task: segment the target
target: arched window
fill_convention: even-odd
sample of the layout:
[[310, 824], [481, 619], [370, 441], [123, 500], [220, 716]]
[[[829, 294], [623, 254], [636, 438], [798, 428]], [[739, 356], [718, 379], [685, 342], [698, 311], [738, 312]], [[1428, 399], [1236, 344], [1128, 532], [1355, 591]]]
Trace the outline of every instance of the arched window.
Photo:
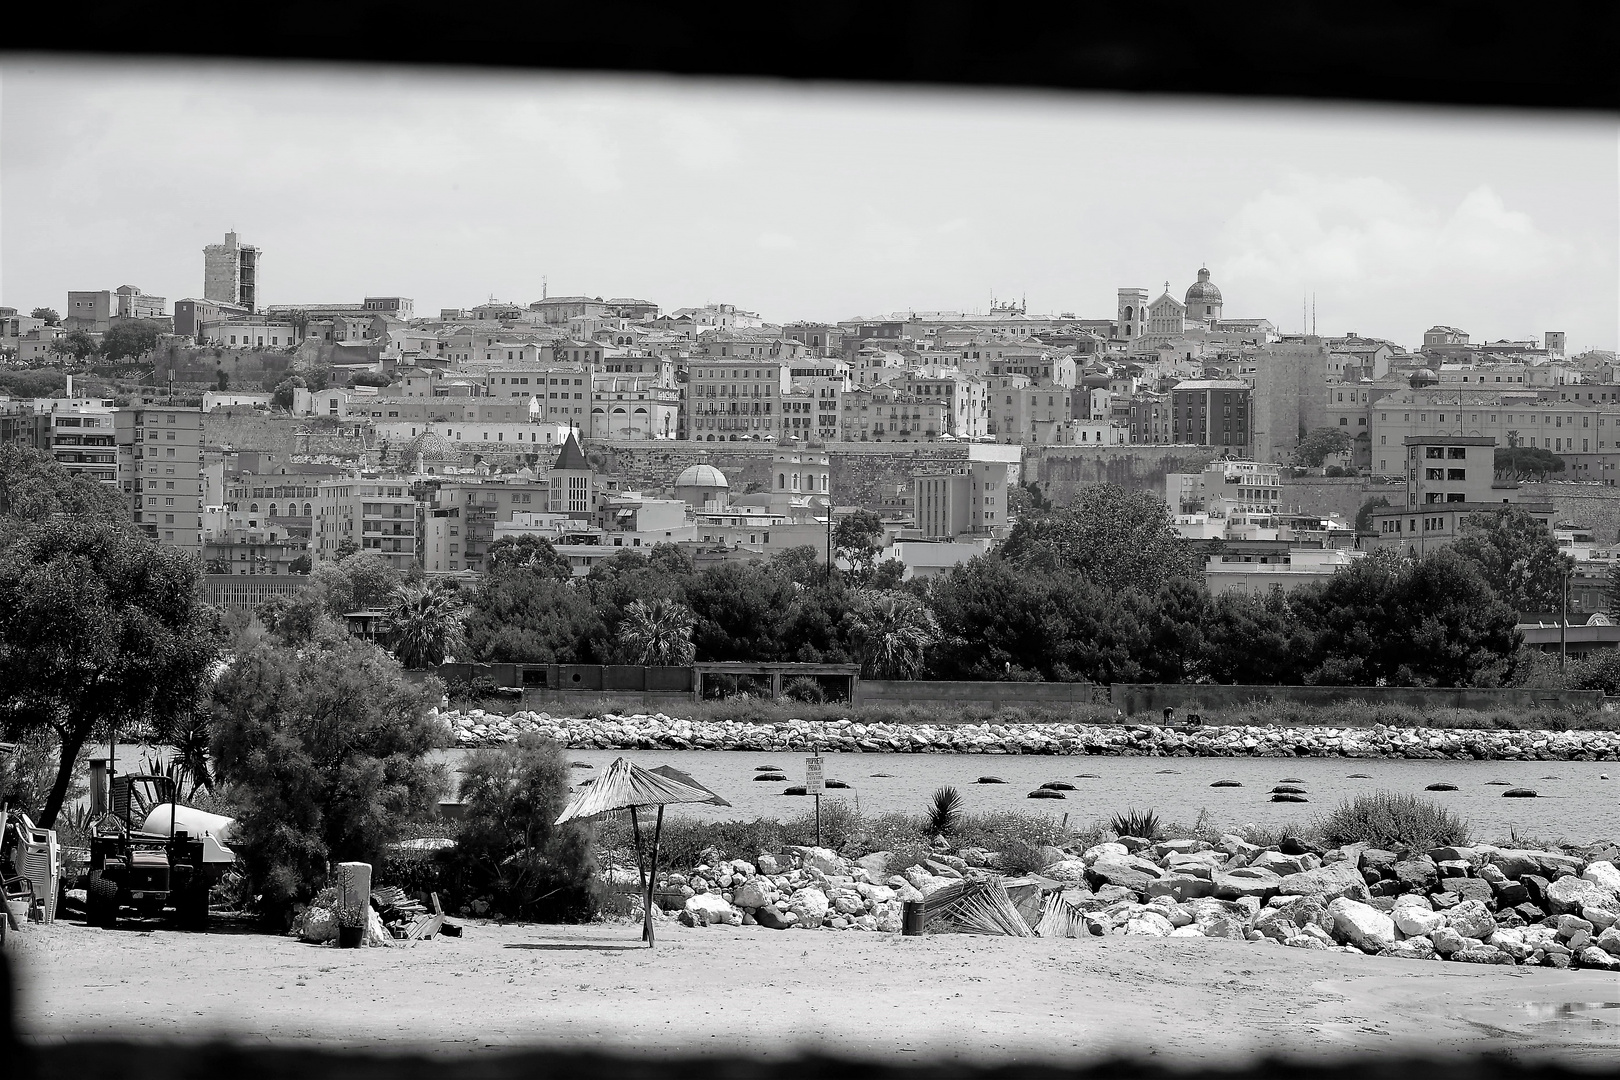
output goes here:
[[259, 512], [259, 505], [255, 502], [250, 505], [250, 512], [255, 514]]
[[1132, 320], [1134, 316], [1134, 310], [1132, 306], [1127, 306], [1124, 313], [1125, 320]]
[[273, 518], [273, 517], [277, 516], [277, 504], [269, 504], [268, 516]]
[[785, 474], [779, 474], [778, 481], [778, 486], [779, 490], [786, 490], [786, 481]]
[[310, 503], [305, 503], [303, 509], [303, 516], [309, 517], [313, 517], [312, 506]]

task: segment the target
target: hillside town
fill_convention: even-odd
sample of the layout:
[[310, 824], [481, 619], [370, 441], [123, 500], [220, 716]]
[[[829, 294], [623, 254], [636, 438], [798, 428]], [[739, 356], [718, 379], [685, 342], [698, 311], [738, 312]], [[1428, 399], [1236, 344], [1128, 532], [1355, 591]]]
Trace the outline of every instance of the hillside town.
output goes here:
[[552, 542], [580, 576], [619, 549], [678, 544], [701, 565], [811, 547], [825, 561], [835, 522], [862, 509], [881, 519], [883, 556], [910, 578], [941, 573], [1004, 540], [1026, 501], [1102, 480], [1165, 498], [1181, 534], [1197, 542], [1212, 591], [1260, 591], [1320, 581], [1370, 549], [1442, 547], [1479, 509], [1513, 502], [1536, 516], [1575, 560], [1570, 603], [1581, 620], [1604, 611], [1620, 513], [1620, 382], [1612, 352], [1567, 353], [1561, 331], [1518, 340], [1473, 341], [1465, 329], [1436, 324], [1412, 342], [1284, 330], [1280, 322], [1227, 301], [1207, 266], [1186, 287], [1119, 288], [1111, 310], [1032, 314], [1022, 301], [997, 301], [985, 311], [906, 311], [836, 322], [771, 322], [730, 302], [668, 309], [650, 299], [568, 295], [420, 313], [406, 296], [280, 303], [257, 248], [231, 233], [202, 251], [201, 296], [170, 301], [133, 287], [68, 293], [61, 310], [0, 308], [1, 352], [10, 372], [62, 373], [55, 390], [31, 393], [14, 377], [0, 388], [0, 442], [33, 446], [125, 495], [133, 520], [158, 543], [198, 556], [214, 603], [250, 607], [295, 588], [312, 567], [360, 550], [431, 576], [475, 577], [495, 540], [532, 535]]

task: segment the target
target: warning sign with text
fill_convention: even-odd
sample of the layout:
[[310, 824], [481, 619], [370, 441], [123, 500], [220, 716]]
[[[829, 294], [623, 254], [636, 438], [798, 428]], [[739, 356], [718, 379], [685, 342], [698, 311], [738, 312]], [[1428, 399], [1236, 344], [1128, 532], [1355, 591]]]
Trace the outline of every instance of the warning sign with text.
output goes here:
[[824, 789], [823, 759], [819, 756], [806, 758], [806, 794], [812, 795], [821, 793]]

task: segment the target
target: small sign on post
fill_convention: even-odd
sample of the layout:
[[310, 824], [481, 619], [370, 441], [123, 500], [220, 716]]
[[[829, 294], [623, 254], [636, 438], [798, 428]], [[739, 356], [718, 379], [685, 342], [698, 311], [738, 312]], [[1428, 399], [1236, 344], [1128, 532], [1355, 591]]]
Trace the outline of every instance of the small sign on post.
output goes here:
[[818, 754], [806, 759], [806, 793], [815, 797], [815, 843], [818, 848], [821, 844], [820, 831], [820, 801], [824, 788], [824, 777], [822, 759]]

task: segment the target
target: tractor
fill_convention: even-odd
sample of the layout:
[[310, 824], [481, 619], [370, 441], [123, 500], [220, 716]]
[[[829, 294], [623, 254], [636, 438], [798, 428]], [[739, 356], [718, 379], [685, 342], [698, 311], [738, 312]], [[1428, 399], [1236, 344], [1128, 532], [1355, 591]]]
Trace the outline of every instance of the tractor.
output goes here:
[[181, 929], [207, 930], [209, 918], [209, 893], [221, 867], [235, 858], [212, 834], [230, 820], [177, 804], [177, 784], [168, 776], [138, 774], [117, 776], [111, 779], [111, 813], [103, 813], [92, 826], [86, 903], [87, 925], [112, 928], [127, 908], [144, 917], [157, 917], [171, 909]]

